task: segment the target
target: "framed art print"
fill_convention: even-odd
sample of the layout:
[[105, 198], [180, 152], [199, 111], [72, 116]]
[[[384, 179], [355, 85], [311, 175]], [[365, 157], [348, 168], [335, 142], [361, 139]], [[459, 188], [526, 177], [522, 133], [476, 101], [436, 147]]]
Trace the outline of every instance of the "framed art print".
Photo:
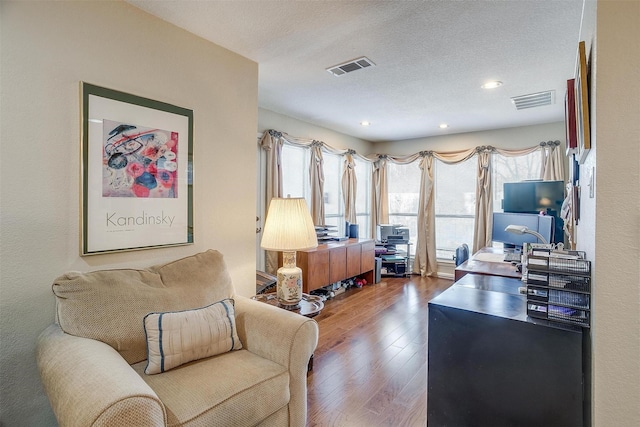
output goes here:
[[576, 120], [575, 90], [575, 79], [569, 79], [567, 82], [567, 88], [565, 98], [565, 107], [566, 153], [568, 157], [577, 150]]
[[575, 92], [576, 118], [577, 147], [578, 159], [579, 163], [583, 164], [590, 150], [590, 134], [589, 111], [588, 77], [585, 42], [580, 41], [578, 51], [578, 59], [574, 86]]
[[81, 255], [89, 255], [117, 251], [147, 249], [156, 247], [193, 244], [192, 156], [193, 148], [193, 111], [161, 102], [81, 82], [82, 120], [82, 227]]

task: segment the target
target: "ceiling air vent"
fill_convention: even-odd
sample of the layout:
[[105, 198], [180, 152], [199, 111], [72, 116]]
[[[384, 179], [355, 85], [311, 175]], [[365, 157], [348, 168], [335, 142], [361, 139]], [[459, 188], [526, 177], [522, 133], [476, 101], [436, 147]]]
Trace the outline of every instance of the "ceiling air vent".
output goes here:
[[513, 97], [511, 99], [517, 110], [537, 107], [551, 105], [555, 103], [555, 90], [547, 91], [524, 95]]
[[326, 69], [329, 72], [335, 76], [340, 76], [354, 71], [373, 66], [376, 66], [372, 61], [365, 57], [363, 57], [341, 64], [330, 67]]

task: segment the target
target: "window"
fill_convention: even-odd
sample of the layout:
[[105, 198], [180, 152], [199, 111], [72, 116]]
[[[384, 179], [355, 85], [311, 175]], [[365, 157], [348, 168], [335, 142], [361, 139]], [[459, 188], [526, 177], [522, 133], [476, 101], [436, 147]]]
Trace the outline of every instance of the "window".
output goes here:
[[541, 174], [542, 160], [540, 151], [536, 151], [527, 155], [515, 157], [509, 157], [498, 154], [493, 154], [492, 162], [493, 166], [492, 182], [493, 192], [493, 210], [497, 212], [502, 212], [503, 186], [504, 183], [521, 181], [526, 180], [539, 179]]
[[368, 161], [359, 159], [357, 156], [354, 156], [355, 167], [357, 183], [356, 198], [356, 219], [358, 224], [359, 236], [361, 238], [372, 238], [370, 231], [371, 205], [371, 187], [372, 163]]
[[466, 161], [454, 164], [447, 164], [437, 160], [434, 163], [436, 231], [436, 248], [437, 258], [441, 259], [452, 260], [456, 249], [460, 244], [465, 243], [472, 247], [475, 215], [476, 180], [477, 156]]
[[[345, 228], [344, 203], [342, 191], [342, 177], [344, 166], [344, 156], [323, 152], [325, 220], [326, 225], [333, 225], [337, 227], [335, 234], [343, 236], [346, 232]], [[282, 161], [283, 195], [294, 197], [304, 197], [310, 207], [311, 202], [310, 193], [310, 180], [309, 175], [310, 153], [309, 149], [288, 144], [284, 144], [282, 150]], [[371, 209], [370, 205], [371, 191], [371, 174], [372, 166], [371, 162], [354, 157], [356, 165], [357, 190], [356, 201], [356, 215], [359, 226], [359, 237], [368, 238], [370, 234], [370, 225]]]
[[283, 188], [283, 193], [284, 197], [290, 196], [293, 197], [304, 197], [310, 207], [310, 188], [309, 167], [310, 157], [309, 150], [301, 147], [293, 146], [285, 143], [282, 148], [282, 157], [281, 161]]
[[337, 226], [338, 233], [337, 234], [341, 236], [345, 235], [345, 230], [344, 205], [341, 187], [342, 174], [344, 158], [343, 156], [323, 152], [324, 188], [323, 186], [324, 196], [325, 224], [330, 225]]
[[415, 245], [417, 236], [417, 214], [419, 206], [419, 196], [421, 173], [418, 161], [405, 165], [401, 165], [393, 163], [387, 163], [387, 180], [389, 204], [389, 222], [392, 224], [399, 224], [409, 228], [410, 240]]
[[[477, 157], [460, 163], [448, 164], [434, 160], [436, 245], [437, 259], [452, 260], [456, 248], [463, 243], [472, 244], [475, 215], [475, 202]], [[415, 245], [417, 236], [417, 218], [421, 173], [418, 162], [402, 165], [389, 162], [387, 168], [389, 199], [389, 222], [409, 227], [410, 241]], [[492, 160], [493, 171], [492, 176], [494, 211], [502, 211], [503, 186], [504, 182], [514, 182], [539, 178], [542, 164], [540, 151], [536, 151], [525, 156], [511, 157], [494, 154]], [[324, 184], [325, 224], [337, 226], [337, 235], [344, 235], [344, 205], [341, 185], [344, 161], [344, 156], [323, 152], [325, 180]], [[282, 151], [283, 194], [295, 197], [304, 197], [310, 206], [310, 192], [309, 171], [310, 153], [308, 149], [285, 144]], [[355, 156], [357, 182], [356, 213], [360, 238], [370, 237], [371, 199], [371, 163]]]
[[[475, 216], [475, 203], [477, 156], [464, 162], [450, 165], [437, 161], [435, 174], [436, 188], [436, 234], [437, 258], [451, 260], [456, 247], [462, 243], [466, 243], [471, 246], [473, 239], [473, 232]], [[515, 157], [508, 157], [497, 154], [493, 154], [492, 165], [493, 211], [502, 211], [503, 186], [504, 182], [513, 182], [530, 179], [536, 179], [540, 176], [541, 164], [541, 154], [537, 151], [527, 155]]]

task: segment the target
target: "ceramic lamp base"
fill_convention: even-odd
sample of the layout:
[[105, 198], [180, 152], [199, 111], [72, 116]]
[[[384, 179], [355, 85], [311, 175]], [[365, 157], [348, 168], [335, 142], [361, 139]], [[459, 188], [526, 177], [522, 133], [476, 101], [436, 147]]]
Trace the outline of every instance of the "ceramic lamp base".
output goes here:
[[277, 295], [279, 304], [286, 307], [286, 308], [293, 309], [297, 307], [302, 298], [302, 270], [295, 265], [295, 251], [291, 252], [285, 251], [283, 254], [283, 263], [284, 265], [277, 270]]

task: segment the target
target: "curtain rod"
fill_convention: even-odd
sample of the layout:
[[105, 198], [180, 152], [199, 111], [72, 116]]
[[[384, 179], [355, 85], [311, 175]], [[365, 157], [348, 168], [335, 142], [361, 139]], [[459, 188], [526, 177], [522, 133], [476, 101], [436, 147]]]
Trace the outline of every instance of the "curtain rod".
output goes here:
[[543, 141], [533, 146], [520, 149], [505, 149], [494, 147], [489, 145], [483, 146], [477, 146], [472, 148], [455, 151], [447, 151], [425, 150], [409, 155], [397, 156], [386, 154], [373, 153], [366, 156], [361, 155], [353, 149], [338, 149], [320, 140], [302, 138], [290, 136], [285, 132], [269, 129], [263, 133], [263, 138], [267, 135], [277, 139], [282, 139], [286, 142], [292, 145], [304, 148], [308, 148], [314, 146], [319, 146], [326, 151], [332, 154], [341, 155], [351, 154], [356, 156], [363, 160], [374, 163], [382, 159], [390, 161], [394, 163], [409, 163], [426, 156], [432, 156], [443, 161], [452, 162], [461, 161], [465, 160], [473, 154], [485, 151], [493, 152], [510, 157], [528, 154], [535, 151], [548, 147], [552, 149], [561, 145], [560, 140], [550, 141]]

